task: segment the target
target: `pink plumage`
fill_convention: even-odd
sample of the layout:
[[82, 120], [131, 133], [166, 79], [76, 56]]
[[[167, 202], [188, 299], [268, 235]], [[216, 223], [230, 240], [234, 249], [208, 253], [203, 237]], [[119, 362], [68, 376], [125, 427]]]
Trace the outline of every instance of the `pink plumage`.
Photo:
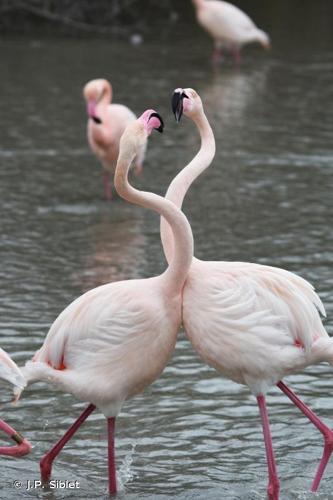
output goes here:
[[[291, 399], [322, 433], [325, 439], [324, 453], [311, 489], [316, 490], [329, 457], [333, 449], [333, 432], [314, 415], [281, 380], [286, 375], [297, 372], [309, 365], [325, 361], [333, 365], [333, 342], [322, 325], [319, 312], [325, 316], [324, 306], [311, 285], [299, 276], [279, 268], [244, 262], [202, 261], [194, 257], [183, 291], [183, 323], [187, 336], [203, 360], [215, 368], [223, 375], [238, 383], [245, 384], [257, 398], [263, 425], [269, 470], [268, 494], [271, 500], [278, 500], [279, 486], [265, 403], [265, 393], [275, 383]], [[193, 89], [178, 89], [174, 92], [172, 105], [178, 122], [183, 112], [197, 125], [201, 139], [201, 148], [195, 157], [171, 182], [165, 197], [180, 208], [186, 193], [192, 183], [210, 164], [215, 154], [215, 142], [213, 132], [205, 115], [200, 97]], [[173, 257], [173, 238], [167, 223], [161, 219], [161, 235], [164, 251], [168, 261]]]
[[48, 382], [90, 404], [65, 435], [41, 460], [41, 472], [43, 481], [49, 481], [53, 461], [65, 444], [97, 406], [106, 417], [108, 422], [109, 450], [109, 493], [116, 493], [116, 481], [114, 451], [114, 433], [115, 419], [125, 401], [139, 393], [162, 373], [173, 351], [181, 321], [181, 293], [193, 255], [193, 241], [190, 226], [184, 214], [171, 203], [160, 196], [134, 189], [128, 182], [128, 169], [140, 150], [146, 145], [147, 139], [154, 128], [162, 132], [163, 124], [161, 117], [153, 110], [147, 110], [140, 118], [130, 123], [125, 130], [120, 141], [119, 154], [115, 176], [115, 187], [120, 195], [131, 202], [153, 210], [167, 218], [172, 228], [175, 245], [174, 258], [163, 274], [151, 278], [123, 281], [106, 284], [89, 291], [75, 300], [60, 314], [51, 327], [41, 348], [21, 370], [25, 381], [16, 389], [17, 397], [26, 383], [37, 381]]
[[[86, 101], [88, 118], [87, 131], [88, 142], [91, 149], [102, 165], [103, 169], [103, 177], [105, 196], [110, 201], [112, 197], [112, 188], [110, 180], [110, 176], [114, 174], [119, 152], [119, 145], [120, 139], [127, 125], [136, 120], [136, 116], [127, 106], [120, 104], [112, 103], [112, 86], [106, 79], [95, 79], [88, 82], [83, 89], [83, 94]], [[135, 173], [138, 175], [142, 173], [146, 144], [145, 144], [138, 150], [135, 162]]]
[[240, 61], [240, 50], [243, 45], [253, 42], [257, 42], [267, 49], [270, 47], [270, 40], [268, 35], [262, 30], [257, 27], [247, 14], [231, 3], [220, 0], [192, 0], [195, 6], [198, 23], [206, 30], [213, 39], [215, 48], [212, 61], [217, 62], [221, 56], [223, 49], [227, 49], [233, 54], [236, 64], [239, 65]]

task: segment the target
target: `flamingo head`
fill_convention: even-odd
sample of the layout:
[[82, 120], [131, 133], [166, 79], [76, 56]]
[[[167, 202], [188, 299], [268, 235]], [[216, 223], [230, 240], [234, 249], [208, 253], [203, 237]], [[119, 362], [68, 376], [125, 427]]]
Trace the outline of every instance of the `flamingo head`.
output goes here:
[[129, 123], [122, 135], [120, 140], [118, 161], [124, 159], [130, 163], [133, 159], [144, 146], [150, 134], [151, 134], [154, 129], [162, 133], [164, 125], [162, 118], [154, 109], [148, 109], [136, 120]]
[[138, 121], [142, 123], [149, 136], [151, 134], [153, 130], [157, 130], [158, 132], [162, 133], [164, 128], [164, 123], [162, 118], [156, 111], [152, 109], [148, 109], [139, 117]]
[[88, 117], [92, 119], [96, 124], [101, 124], [102, 122], [101, 118], [97, 115], [97, 106], [103, 99], [107, 99], [107, 103], [110, 103], [112, 94], [112, 89], [110, 84], [107, 80], [103, 79], [95, 79], [88, 82], [85, 86], [83, 90], [83, 94], [87, 104], [87, 111]]
[[202, 112], [202, 102], [200, 97], [194, 89], [188, 88], [185, 89], [181, 88], [177, 88], [174, 92], [172, 98], [172, 110], [175, 116], [177, 122], [179, 122], [183, 113], [189, 117], [194, 117], [198, 112]]

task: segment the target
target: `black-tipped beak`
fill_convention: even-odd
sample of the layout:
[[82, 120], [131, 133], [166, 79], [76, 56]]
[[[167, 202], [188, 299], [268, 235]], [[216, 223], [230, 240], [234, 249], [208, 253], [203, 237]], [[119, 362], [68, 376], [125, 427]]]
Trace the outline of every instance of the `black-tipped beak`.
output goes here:
[[154, 117], [158, 119], [160, 123], [161, 124], [157, 127], [154, 127], [154, 129], [163, 134], [164, 124], [162, 117], [157, 113], [155, 112], [150, 115], [149, 120]]
[[176, 121], [179, 122], [183, 113], [183, 99], [188, 97], [184, 91], [180, 90], [176, 90], [173, 94], [172, 99], [172, 110], [175, 116]]
[[95, 116], [91, 116], [91, 119], [97, 124], [102, 124], [102, 121], [99, 117]]

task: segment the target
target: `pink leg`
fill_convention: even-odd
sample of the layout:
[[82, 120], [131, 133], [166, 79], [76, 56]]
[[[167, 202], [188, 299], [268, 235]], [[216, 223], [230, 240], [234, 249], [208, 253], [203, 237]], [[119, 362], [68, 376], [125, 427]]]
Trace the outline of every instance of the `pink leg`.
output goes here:
[[0, 420], [0, 429], [10, 436], [17, 444], [14, 446], [0, 447], [0, 455], [5, 455], [19, 457], [23, 456], [27, 454], [31, 451], [31, 445], [28, 440], [27, 440], [21, 435], [12, 428], [12, 427], [2, 420]]
[[231, 51], [234, 61], [234, 66], [237, 68], [239, 68], [241, 63], [241, 55], [240, 50], [237, 46], [233, 46], [231, 49]]
[[317, 415], [300, 400], [296, 394], [281, 381], [277, 385], [281, 391], [285, 393], [287, 396], [317, 428], [323, 435], [324, 439], [324, 446], [323, 455], [319, 465], [313, 482], [311, 487], [311, 491], [315, 492], [318, 488], [322, 477], [330, 457], [333, 451], [333, 431], [326, 425], [321, 421]]
[[270, 430], [268, 414], [267, 412], [265, 398], [263, 395], [258, 395], [257, 400], [261, 417], [264, 437], [265, 445], [269, 476], [269, 482], [267, 491], [269, 500], [279, 500], [279, 481], [276, 466], [272, 441]]
[[110, 175], [108, 172], [104, 171], [103, 174], [103, 180], [104, 190], [105, 196], [108, 201], [111, 201], [112, 199], [112, 188], [110, 180]]
[[108, 436], [108, 462], [109, 484], [109, 494], [111, 495], [117, 493], [116, 475], [115, 452], [115, 417], [107, 418]]
[[58, 455], [62, 449], [82, 424], [95, 409], [96, 408], [94, 405], [90, 404], [79, 417], [60, 440], [43, 456], [40, 462], [41, 478], [43, 482], [47, 482], [50, 480], [53, 461]]
[[220, 47], [216, 46], [215, 46], [213, 51], [212, 58], [212, 62], [214, 66], [218, 65], [221, 61], [223, 58], [223, 51]]

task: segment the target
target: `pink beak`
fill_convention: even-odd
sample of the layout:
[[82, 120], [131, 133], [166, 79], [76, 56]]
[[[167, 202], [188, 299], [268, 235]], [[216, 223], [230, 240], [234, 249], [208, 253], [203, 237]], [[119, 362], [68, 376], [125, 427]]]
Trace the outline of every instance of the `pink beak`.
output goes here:
[[96, 107], [96, 102], [94, 101], [89, 101], [87, 105], [87, 113], [89, 117], [90, 118], [91, 118], [95, 117]]
[[98, 117], [96, 113], [96, 109], [97, 103], [94, 101], [89, 101], [87, 105], [87, 113], [89, 117], [90, 118], [97, 124], [101, 124], [102, 122], [102, 120]]

